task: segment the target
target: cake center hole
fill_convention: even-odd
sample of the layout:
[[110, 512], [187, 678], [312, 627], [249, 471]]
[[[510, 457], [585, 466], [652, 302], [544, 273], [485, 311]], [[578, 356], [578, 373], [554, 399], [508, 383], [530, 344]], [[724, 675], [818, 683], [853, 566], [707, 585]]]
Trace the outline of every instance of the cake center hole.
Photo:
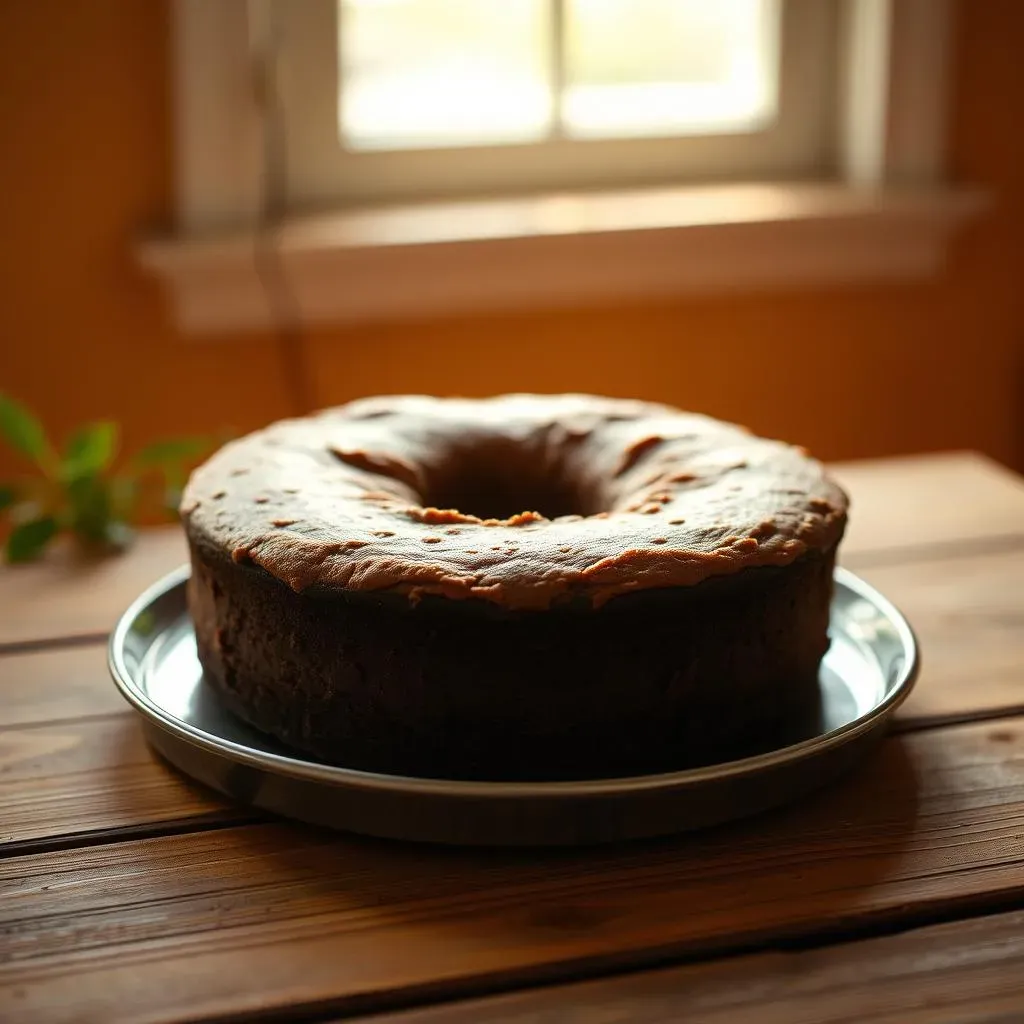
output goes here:
[[595, 511], [577, 484], [563, 475], [543, 471], [543, 467], [516, 460], [491, 459], [485, 462], [469, 459], [433, 481], [423, 497], [423, 504], [443, 509], [451, 509], [483, 519], [506, 519], [523, 512], [532, 511], [551, 519], [566, 515], [588, 515]]

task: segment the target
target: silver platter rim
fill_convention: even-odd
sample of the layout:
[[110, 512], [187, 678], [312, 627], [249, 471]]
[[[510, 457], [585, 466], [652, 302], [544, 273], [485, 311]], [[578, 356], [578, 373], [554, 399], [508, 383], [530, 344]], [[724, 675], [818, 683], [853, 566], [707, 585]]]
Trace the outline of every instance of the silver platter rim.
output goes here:
[[794, 765], [810, 757], [832, 751], [864, 736], [881, 726], [907, 697], [917, 677], [919, 665], [918, 643], [912, 628], [895, 606], [872, 586], [844, 567], [835, 567], [835, 582], [875, 607], [893, 627], [903, 651], [903, 662], [886, 695], [872, 709], [838, 728], [780, 748], [743, 759], [655, 775], [585, 780], [520, 782], [442, 779], [389, 775], [324, 764], [266, 751], [258, 751], [229, 739], [215, 736], [169, 714], [139, 687], [125, 661], [126, 640], [134, 622], [158, 600], [187, 581], [191, 568], [186, 564], [158, 580], [135, 599], [118, 620], [108, 643], [108, 662], [111, 674], [121, 694], [147, 721], [172, 736], [216, 756], [263, 771], [306, 782], [371, 792], [496, 801], [602, 797], [633, 794], [677, 793], [682, 789], [749, 776]]

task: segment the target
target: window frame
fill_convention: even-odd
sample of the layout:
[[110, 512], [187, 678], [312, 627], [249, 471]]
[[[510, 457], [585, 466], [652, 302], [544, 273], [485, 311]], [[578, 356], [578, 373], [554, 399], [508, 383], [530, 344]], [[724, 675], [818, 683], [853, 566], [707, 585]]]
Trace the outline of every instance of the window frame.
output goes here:
[[290, 316], [299, 321], [358, 322], [421, 315], [752, 288], [805, 286], [814, 282], [919, 277], [940, 269], [952, 230], [988, 204], [978, 189], [953, 188], [945, 181], [945, 139], [952, 0], [840, 0], [839, 105], [833, 164], [824, 174], [763, 176], [752, 182], [667, 182], [631, 189], [550, 190], [524, 196], [442, 200], [384, 207], [333, 208], [302, 217], [288, 160], [274, 159], [282, 150], [272, 98], [287, 88], [273, 43], [277, 0], [174, 0], [173, 66], [175, 75], [177, 227], [172, 236], [147, 239], [138, 247], [141, 264], [168, 283], [178, 322], [187, 333], [221, 333], [279, 323], [282, 305], [267, 298], [266, 267], [273, 266], [291, 294]]
[[827, 173], [833, 150], [830, 137], [835, 106], [833, 63], [837, 0], [775, 0], [782, 5], [780, 50], [789, 57], [778, 62], [778, 115], [767, 123], [742, 131], [658, 137], [605, 139], [554, 139], [534, 143], [389, 151], [353, 152], [342, 147], [337, 128], [338, 65], [336, 40], [339, 32], [335, 0], [305, 0], [300, 4], [282, 4], [275, 12], [275, 33], [279, 40], [281, 118], [287, 170], [287, 205], [291, 210], [341, 208], [378, 203], [585, 188], [619, 188], [632, 185], [758, 179], [815, 178]]

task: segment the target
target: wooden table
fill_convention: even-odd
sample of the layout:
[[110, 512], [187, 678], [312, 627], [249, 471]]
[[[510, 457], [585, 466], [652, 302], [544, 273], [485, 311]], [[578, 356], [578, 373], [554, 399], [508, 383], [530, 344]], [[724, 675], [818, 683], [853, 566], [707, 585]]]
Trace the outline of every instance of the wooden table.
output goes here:
[[420, 847], [333, 834], [260, 816], [195, 787], [153, 758], [106, 674], [104, 638], [119, 612], [144, 586], [184, 559], [177, 530], [153, 531], [122, 559], [77, 565], [65, 558], [0, 574], [0, 1021], [328, 1020], [373, 1013], [375, 1022], [580, 1021], [1024, 1020], [1024, 482], [977, 455], [951, 454], [835, 467], [855, 499], [844, 561], [901, 605], [919, 633], [925, 657], [920, 683], [879, 752], [852, 778], [795, 807], [687, 837], [585, 851], [513, 852]]

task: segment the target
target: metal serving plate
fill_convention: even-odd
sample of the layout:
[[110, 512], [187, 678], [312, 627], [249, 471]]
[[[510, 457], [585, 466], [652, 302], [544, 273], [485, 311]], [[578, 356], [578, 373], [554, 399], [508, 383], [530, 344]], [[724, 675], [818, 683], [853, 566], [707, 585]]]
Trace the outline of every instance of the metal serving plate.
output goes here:
[[455, 781], [372, 774], [304, 759], [231, 716], [203, 680], [185, 600], [186, 566], [145, 591], [122, 616], [110, 640], [109, 663], [116, 685], [141, 716], [150, 745], [185, 773], [233, 798], [274, 813], [351, 831], [406, 840], [481, 845], [573, 845], [633, 839], [694, 829], [763, 811], [816, 789], [851, 767], [880, 736], [893, 712], [909, 693], [917, 671], [917, 648], [912, 630], [899, 612], [879, 593], [847, 570], [837, 569], [831, 617], [832, 644], [821, 668], [822, 718], [798, 742], [746, 759], [661, 775], [565, 782], [513, 782]]

